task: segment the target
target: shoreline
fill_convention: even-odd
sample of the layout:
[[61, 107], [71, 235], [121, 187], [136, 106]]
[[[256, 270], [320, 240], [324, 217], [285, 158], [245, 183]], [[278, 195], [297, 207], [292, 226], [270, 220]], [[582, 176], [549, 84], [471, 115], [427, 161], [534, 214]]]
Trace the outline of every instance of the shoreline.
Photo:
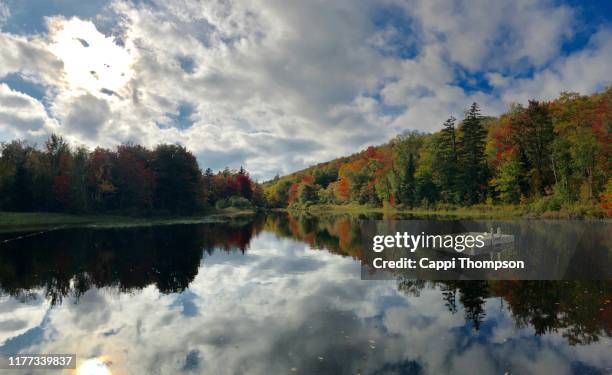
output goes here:
[[[251, 217], [263, 209], [248, 209], [226, 208], [187, 216], [183, 215], [131, 215], [118, 213], [114, 214], [77, 214], [46, 212], [16, 212], [0, 211], [0, 232], [23, 231], [48, 228], [53, 226], [70, 227], [84, 227], [103, 228], [208, 223], [221, 222], [243, 218]], [[269, 208], [262, 211], [275, 211], [293, 213], [304, 213], [316, 215], [363, 214], [381, 214], [386, 218], [394, 218], [403, 216], [426, 217], [448, 219], [459, 218], [482, 219], [504, 219], [589, 220], [608, 221], [612, 218], [592, 215], [573, 216], [564, 211], [548, 211], [541, 213], [530, 212], [526, 207], [514, 206], [482, 206], [433, 209], [416, 208], [414, 209], [375, 207], [353, 204], [347, 205], [313, 205], [302, 208]]]
[[566, 211], [547, 211], [539, 213], [530, 210], [526, 207], [516, 206], [478, 206], [434, 209], [416, 208], [412, 209], [377, 207], [372, 207], [361, 205], [349, 204], [347, 205], [313, 205], [303, 208], [281, 208], [276, 210], [291, 212], [302, 212], [320, 215], [343, 214], [343, 213], [352, 214], [382, 214], [391, 218], [395, 215], [401, 216], [401, 215], [422, 217], [469, 218], [513, 219], [579, 220], [610, 220], [610, 217], [588, 214], [576, 215]]
[[189, 224], [221, 222], [252, 216], [257, 212], [253, 209], [243, 209], [227, 208], [189, 216], [179, 215], [158, 215], [144, 216], [121, 214], [75, 214], [44, 212], [14, 212], [0, 211], [0, 232], [24, 231], [42, 229], [52, 227], [80, 227], [103, 228], [128, 227], [160, 225]]

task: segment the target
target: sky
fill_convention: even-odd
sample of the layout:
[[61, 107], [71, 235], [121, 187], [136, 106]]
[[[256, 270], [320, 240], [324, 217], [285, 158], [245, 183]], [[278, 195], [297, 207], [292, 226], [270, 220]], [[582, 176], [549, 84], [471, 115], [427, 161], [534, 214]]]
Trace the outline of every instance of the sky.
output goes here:
[[122, 290], [120, 286], [90, 289], [78, 297], [67, 295], [60, 306], [51, 307], [44, 288], [28, 290], [28, 304], [10, 296], [0, 296], [0, 339], [0, 348], [5, 352], [42, 353], [78, 353], [78, 361], [102, 356], [114, 373], [137, 374], [217, 374], [240, 373], [258, 374], [313, 373], [312, 369], [323, 369], [322, 373], [395, 373], [403, 367], [409, 373], [454, 374], [501, 374], [511, 369], [520, 374], [595, 374], [611, 365], [610, 351], [611, 339], [603, 335], [588, 345], [570, 345], [566, 336], [571, 328], [561, 328], [536, 337], [532, 324], [518, 325], [505, 303], [496, 298], [487, 299], [483, 307], [483, 321], [478, 332], [466, 322], [464, 309], [459, 302], [455, 314], [450, 313], [440, 290], [428, 287], [418, 292], [418, 296], [402, 291], [394, 281], [360, 281], [360, 262], [321, 250], [313, 250], [306, 244], [264, 233], [252, 240], [246, 254], [217, 252], [205, 256], [187, 290], [181, 293], [162, 293], [153, 285], [140, 289]]
[[451, 114], [459, 119], [472, 101], [478, 102], [486, 115], [500, 115], [513, 103], [552, 99], [564, 90], [590, 94], [610, 85], [612, 78], [612, 1], [579, 1], [395, 0], [285, 0], [213, 1], [181, 0], [88, 1], [74, 0], [0, 0], [0, 142], [19, 138], [42, 144], [51, 133], [61, 134], [74, 145], [112, 147], [129, 141], [152, 147], [160, 143], [178, 143], [194, 151], [202, 168], [246, 167], [256, 179], [263, 180], [379, 144], [407, 130], [437, 131]]

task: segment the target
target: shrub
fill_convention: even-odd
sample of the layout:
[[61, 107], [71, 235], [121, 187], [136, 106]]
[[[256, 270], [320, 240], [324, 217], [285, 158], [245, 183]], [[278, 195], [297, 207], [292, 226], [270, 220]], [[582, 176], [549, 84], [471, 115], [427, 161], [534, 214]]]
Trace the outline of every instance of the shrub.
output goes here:
[[233, 196], [226, 199], [222, 199], [217, 202], [215, 206], [218, 209], [222, 209], [230, 207], [245, 209], [248, 208], [252, 208], [252, 203], [247, 199], [243, 197], [237, 196]]

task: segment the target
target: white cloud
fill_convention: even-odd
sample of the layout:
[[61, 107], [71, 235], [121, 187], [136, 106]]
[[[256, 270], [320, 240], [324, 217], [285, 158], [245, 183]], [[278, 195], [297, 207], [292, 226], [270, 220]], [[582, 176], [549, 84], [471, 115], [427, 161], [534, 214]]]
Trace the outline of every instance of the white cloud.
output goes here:
[[1, 82], [0, 87], [0, 130], [7, 133], [16, 138], [36, 138], [52, 130], [57, 126], [56, 121], [48, 116], [44, 107], [39, 101], [27, 95], [13, 90], [7, 85]]
[[57, 60], [53, 54], [48, 49], [48, 45], [45, 40], [35, 37], [26, 37], [0, 32], [0, 60], [0, 77], [4, 77], [8, 74], [16, 72], [20, 72], [34, 81], [44, 83], [57, 83], [58, 75], [60, 76], [63, 68], [61, 61]]
[[117, 92], [122, 90], [132, 77], [133, 72], [131, 68], [132, 61], [129, 51], [117, 45], [112, 37], [106, 37], [97, 30], [93, 23], [75, 18], [67, 20], [61, 17], [54, 17], [47, 20], [50, 40], [49, 51], [55, 55], [62, 63], [66, 81], [64, 89], [71, 94], [80, 91], [99, 96], [108, 95], [102, 90]]
[[[128, 140], [151, 146], [161, 142], [179, 142], [194, 150], [205, 167], [246, 166], [256, 177], [265, 178], [349, 153], [373, 143], [380, 143], [405, 129], [436, 130], [449, 115], [459, 116], [472, 101], [479, 100], [486, 114], [499, 114], [511, 101], [550, 97], [569, 89], [589, 93], [610, 82], [609, 31], [600, 30], [587, 47], [564, 56], [561, 45], [572, 38], [577, 12], [572, 8], [549, 1], [403, 1], [399, 0], [312, 2], [264, 1], [241, 2], [155, 1], [134, 3], [116, 0], [95, 21], [55, 16], [47, 19], [47, 34], [22, 36], [0, 32], [0, 78], [14, 72], [47, 88], [44, 104], [58, 126], [57, 130], [81, 144], [110, 146]], [[74, 104], [96, 97], [97, 121], [75, 121]], [[181, 104], [193, 107], [189, 128], [172, 126]], [[475, 82], [474, 73], [486, 78], [493, 89], [487, 92], [466, 82]], [[392, 13], [394, 17], [379, 18], [384, 12]]]
[[81, 135], [87, 139], [96, 139], [100, 131], [108, 121], [110, 116], [110, 107], [106, 101], [95, 97], [90, 94], [86, 94], [75, 98], [75, 100], [69, 103], [67, 109], [68, 113], [64, 121], [65, 128], [70, 131]]
[[9, 18], [10, 16], [10, 10], [7, 5], [2, 1], [0, 1], [0, 29], [2, 28]]
[[502, 95], [506, 102], [514, 101], [524, 102], [530, 98], [551, 99], [557, 96], [561, 91], [574, 91], [584, 93], [588, 93], [603, 89], [607, 85], [611, 84], [612, 70], [612, 30], [606, 29], [594, 34], [584, 49], [571, 55], [564, 59], [559, 59], [545, 69], [535, 73], [533, 77], [515, 80], [512, 84]]
[[472, 0], [433, 0], [401, 1], [397, 1], [421, 28], [427, 41], [441, 46], [452, 62], [458, 63], [470, 70], [491, 69], [499, 68], [506, 69], [527, 63], [536, 66], [541, 66], [557, 56], [563, 40], [574, 35], [572, 30], [574, 13], [572, 9], [566, 6], [561, 6], [548, 0], [502, 1]]
[[[0, 346], [14, 340], [23, 352], [58, 353], [78, 353], [79, 363], [90, 357], [103, 357], [109, 361], [112, 373], [176, 373], [184, 367], [189, 353], [198, 358], [196, 373], [234, 374], [246, 369], [253, 374], [285, 373], [296, 367], [303, 373], [323, 372], [375, 373], [398, 366], [415, 366], [429, 373], [472, 374], [476, 368], [485, 373], [571, 373], [573, 363], [579, 362], [605, 369], [612, 365], [609, 350], [611, 339], [604, 336], [588, 345], [571, 346], [561, 332], [551, 332], [536, 338], [532, 327], [519, 328], [507, 307], [501, 308], [498, 299], [488, 299], [483, 307], [486, 314], [481, 331], [469, 330], [461, 302], [455, 315], [450, 313], [439, 288], [425, 287], [418, 297], [404, 295], [398, 288], [395, 280], [360, 281], [360, 261], [321, 250], [314, 250], [302, 242], [278, 238], [271, 232], [262, 232], [251, 240], [248, 252], [229, 254], [219, 251], [204, 256], [194, 279], [184, 293], [162, 294], [153, 285], [129, 292], [114, 286], [90, 289], [78, 299], [66, 297], [62, 304], [50, 309], [40, 290], [33, 290], [39, 297], [36, 304], [19, 303], [13, 298], [0, 298]], [[20, 337], [24, 332], [38, 328], [42, 331], [39, 337]]]

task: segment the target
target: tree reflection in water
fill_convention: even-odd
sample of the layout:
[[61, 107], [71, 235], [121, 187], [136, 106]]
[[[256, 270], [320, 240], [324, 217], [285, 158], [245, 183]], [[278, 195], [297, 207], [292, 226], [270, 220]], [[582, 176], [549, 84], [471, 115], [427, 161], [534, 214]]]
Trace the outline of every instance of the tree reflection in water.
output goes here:
[[[484, 306], [488, 299], [497, 298], [508, 307], [518, 327], [533, 326], [536, 335], [560, 331], [570, 344], [587, 344], [597, 341], [600, 336], [612, 337], [612, 281], [446, 281], [428, 282], [420, 280], [405, 279], [400, 276], [398, 280], [398, 289], [408, 296], [418, 297], [424, 288], [438, 288], [450, 314], [458, 313], [458, 302], [463, 308], [466, 320], [475, 330], [479, 330], [486, 316]], [[282, 214], [267, 217], [265, 229], [275, 231], [279, 236], [298, 239], [308, 243], [311, 247], [358, 259], [362, 259], [362, 243], [359, 220], [370, 219], [381, 219], [382, 215], [338, 215], [319, 217], [308, 215], [288, 215], [286, 220]], [[583, 236], [594, 243], [586, 247], [592, 251], [600, 250], [601, 242], [595, 244], [596, 236]], [[609, 241], [609, 238], [599, 238], [600, 241]], [[588, 257], [583, 257], [582, 262], [588, 262]]]
[[42, 236], [34, 236], [3, 244], [0, 253], [0, 287], [4, 292], [22, 299], [28, 299], [30, 290], [43, 288], [52, 305], [60, 304], [64, 298], [71, 295], [78, 298], [92, 287], [116, 287], [121, 292], [130, 292], [154, 284], [161, 293], [172, 293], [184, 291], [197, 275], [204, 252], [211, 254], [216, 251], [235, 252], [245, 252], [253, 235], [261, 231], [261, 221], [256, 220], [241, 224], [215, 223], [200, 225], [174, 225], [150, 227], [99, 229], [88, 228], [52, 231]]
[[[307, 243], [312, 248], [358, 259], [362, 258], [362, 244], [359, 221], [365, 217], [349, 215], [329, 216], [294, 215], [282, 213], [270, 213], [242, 223], [219, 223], [107, 229], [76, 229], [56, 231], [3, 244], [0, 253], [0, 288], [6, 293], [24, 300], [32, 297], [31, 291], [42, 288], [53, 305], [60, 304], [66, 296], [80, 297], [91, 288], [115, 287], [122, 293], [142, 289], [153, 284], [163, 293], [183, 292], [201, 270], [206, 272], [206, 261], [203, 256], [217, 251], [245, 253], [252, 238], [262, 231], [272, 232], [280, 238], [289, 238]], [[603, 336], [612, 337], [612, 283], [608, 281], [567, 282], [563, 281], [450, 281], [428, 282], [411, 280], [398, 277], [398, 289], [409, 298], [418, 297], [424, 289], [438, 289], [449, 313], [453, 314], [463, 311], [467, 323], [475, 330], [479, 330], [486, 317], [485, 302], [496, 298], [509, 310], [518, 328], [532, 326], [536, 335], [559, 331], [572, 345], [593, 343]]]

